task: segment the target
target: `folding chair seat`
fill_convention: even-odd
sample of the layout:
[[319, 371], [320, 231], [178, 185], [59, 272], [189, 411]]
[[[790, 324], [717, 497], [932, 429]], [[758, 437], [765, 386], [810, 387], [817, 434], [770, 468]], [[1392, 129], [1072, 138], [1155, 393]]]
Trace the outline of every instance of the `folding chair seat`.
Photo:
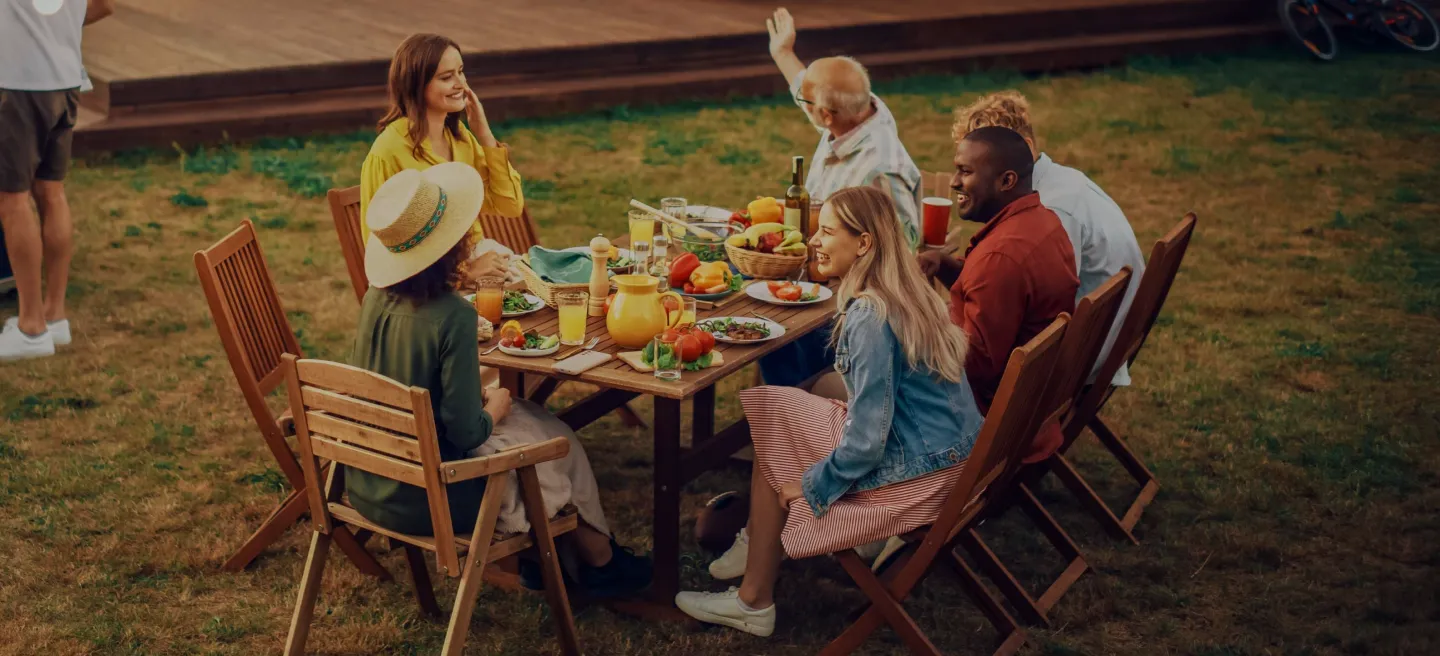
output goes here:
[[955, 551], [965, 533], [985, 517], [990, 504], [995, 502], [1017, 469], [1038, 424], [1037, 410], [1047, 394], [1048, 381], [1059, 359], [1060, 345], [1070, 316], [1064, 314], [1027, 344], [1012, 351], [995, 399], [972, 449], [934, 524], [906, 536], [919, 543], [912, 553], [894, 564], [884, 582], [873, 573], [853, 548], [833, 554], [870, 601], [869, 607], [839, 636], [819, 653], [830, 656], [854, 653], [882, 624], [892, 627], [913, 654], [937, 655], [941, 653], [900, 605], [928, 574], [940, 556], [955, 571], [963, 588], [999, 633], [996, 655], [1014, 654], [1025, 642], [1025, 634], [1014, 619], [981, 583], [976, 573]]
[[[460, 579], [442, 653], [453, 656], [462, 653], [486, 565], [532, 548], [540, 561], [547, 599], [565, 654], [580, 654], [576, 630], [553, 539], [578, 527], [578, 514], [569, 506], [554, 518], [547, 517], [535, 465], [564, 457], [569, 451], [569, 439], [562, 437], [505, 450], [494, 455], [442, 462], [429, 391], [418, 387], [408, 387], [380, 375], [343, 364], [301, 359], [286, 353], [283, 365], [301, 453], [302, 466], [314, 529], [285, 650], [286, 655], [303, 655], [332, 537], [346, 524], [362, 527], [403, 544], [421, 607], [439, 615], [423, 552], [434, 552], [439, 573]], [[347, 469], [356, 469], [425, 489], [434, 535], [426, 536], [399, 533], [369, 521], [344, 500], [344, 476]], [[486, 484], [474, 528], [468, 540], [454, 533], [445, 485], [485, 476]], [[496, 537], [495, 528], [512, 473], [519, 477], [520, 493], [532, 529], [528, 534]], [[321, 465], [321, 457], [336, 463], [327, 473]]]
[[[234, 572], [245, 568], [305, 513], [305, 479], [286, 438], [293, 434], [293, 423], [287, 413], [278, 417], [271, 413], [265, 398], [282, 382], [281, 359], [284, 354], [301, 354], [299, 344], [281, 307], [252, 223], [247, 220], [219, 242], [194, 254], [196, 268], [213, 320], [239, 387], [269, 452], [292, 490], [222, 567]], [[336, 543], [363, 573], [389, 580], [389, 574], [348, 530], [342, 527], [335, 534]]]

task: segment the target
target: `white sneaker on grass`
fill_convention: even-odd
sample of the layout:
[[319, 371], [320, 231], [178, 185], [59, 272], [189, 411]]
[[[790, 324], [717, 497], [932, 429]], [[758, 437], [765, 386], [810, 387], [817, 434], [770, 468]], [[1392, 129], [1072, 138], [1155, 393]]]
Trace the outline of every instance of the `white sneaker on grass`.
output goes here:
[[0, 362], [12, 361], [49, 356], [55, 355], [55, 346], [53, 338], [49, 331], [37, 336], [27, 335], [16, 326], [7, 325], [0, 333]]
[[[67, 318], [53, 322], [47, 322], [47, 328], [52, 337], [55, 346], [62, 346], [71, 344], [71, 334], [70, 325]], [[9, 330], [13, 328], [18, 328], [18, 317], [10, 317], [5, 322], [4, 329]]]
[[768, 637], [773, 633], [776, 620], [776, 608], [774, 604], [764, 609], [752, 610], [742, 606], [738, 597], [738, 588], [732, 587], [726, 591], [717, 593], [693, 592], [681, 592], [676, 595], [675, 603], [677, 607], [691, 617], [700, 621], [727, 626], [761, 637]]

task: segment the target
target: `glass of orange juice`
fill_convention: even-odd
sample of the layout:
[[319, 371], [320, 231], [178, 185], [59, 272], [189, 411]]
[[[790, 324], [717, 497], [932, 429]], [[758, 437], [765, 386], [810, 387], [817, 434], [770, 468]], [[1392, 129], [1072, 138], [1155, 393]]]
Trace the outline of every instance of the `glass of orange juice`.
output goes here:
[[500, 277], [481, 277], [476, 280], [477, 288], [474, 297], [474, 306], [478, 314], [496, 326], [500, 325], [503, 313], [504, 289], [505, 279]]
[[556, 295], [559, 318], [559, 335], [561, 343], [565, 345], [579, 345], [584, 343], [586, 335], [586, 326], [588, 319], [588, 307], [589, 293], [582, 291], [577, 292], [564, 292]]
[[630, 239], [630, 248], [634, 249], [636, 245], [641, 243], [650, 244], [654, 235], [656, 220], [650, 213], [639, 210], [631, 210], [628, 214]]

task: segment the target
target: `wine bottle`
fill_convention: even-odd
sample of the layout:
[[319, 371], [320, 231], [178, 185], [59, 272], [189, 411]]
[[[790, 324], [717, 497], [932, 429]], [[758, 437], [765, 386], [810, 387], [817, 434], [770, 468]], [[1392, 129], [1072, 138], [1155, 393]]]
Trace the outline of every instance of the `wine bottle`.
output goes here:
[[784, 205], [784, 221], [787, 227], [806, 233], [809, 227], [810, 195], [804, 185], [804, 156], [794, 156], [792, 163], [792, 185], [787, 189]]

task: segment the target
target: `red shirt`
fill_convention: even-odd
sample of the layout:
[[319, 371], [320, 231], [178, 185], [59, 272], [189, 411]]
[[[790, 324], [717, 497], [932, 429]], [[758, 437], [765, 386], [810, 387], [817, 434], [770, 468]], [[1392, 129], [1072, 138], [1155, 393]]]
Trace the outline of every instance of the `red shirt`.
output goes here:
[[[1011, 202], [972, 238], [959, 279], [951, 289], [950, 319], [965, 330], [970, 342], [966, 363], [967, 378], [983, 411], [988, 411], [1013, 348], [1021, 346], [1045, 329], [1061, 312], [1073, 312], [1079, 283], [1072, 244], [1057, 215], [1042, 205], [1036, 192]], [[1046, 426], [1036, 446], [1058, 447], [1058, 426]]]

